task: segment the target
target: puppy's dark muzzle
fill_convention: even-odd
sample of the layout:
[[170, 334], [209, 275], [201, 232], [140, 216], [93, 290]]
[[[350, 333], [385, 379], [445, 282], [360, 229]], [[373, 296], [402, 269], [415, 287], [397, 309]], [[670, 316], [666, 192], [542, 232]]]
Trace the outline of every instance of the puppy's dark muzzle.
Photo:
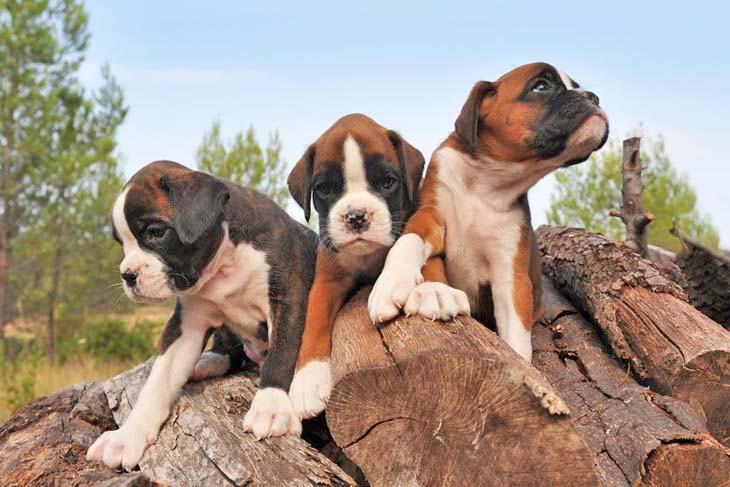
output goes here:
[[362, 209], [349, 211], [345, 216], [345, 222], [349, 228], [351, 230], [356, 233], [361, 233], [365, 231], [369, 228], [370, 223], [370, 219], [366, 211]]
[[586, 98], [594, 105], [598, 107], [600, 104], [600, 100], [598, 96], [594, 93], [590, 91], [585, 91], [581, 94]]

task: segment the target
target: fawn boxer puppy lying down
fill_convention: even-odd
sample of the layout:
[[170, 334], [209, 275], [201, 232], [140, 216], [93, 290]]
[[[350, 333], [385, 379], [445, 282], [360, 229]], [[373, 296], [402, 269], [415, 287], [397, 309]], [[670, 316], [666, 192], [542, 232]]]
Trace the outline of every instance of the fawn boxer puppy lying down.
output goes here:
[[[542, 177], [559, 168], [584, 161], [605, 143], [608, 135], [608, 121], [596, 95], [582, 88], [568, 76], [549, 64], [535, 63], [522, 66], [506, 74], [494, 82], [480, 81], [472, 89], [455, 123], [455, 130], [434, 152], [422, 186], [418, 208], [389, 254], [384, 268], [369, 297], [368, 306], [371, 319], [378, 323], [395, 317], [403, 307], [407, 313], [420, 313], [431, 318], [447, 319], [472, 310], [476, 318], [489, 324], [495, 321], [498, 335], [529, 362], [531, 358], [531, 326], [541, 315], [541, 285], [540, 258], [531, 224], [527, 192]], [[458, 294], [445, 283], [467, 293], [469, 306], [459, 306]]]
[[288, 394], [300, 345], [308, 294], [313, 277], [317, 237], [312, 231], [292, 219], [270, 199], [254, 191], [168, 161], [159, 161], [147, 165], [132, 177], [116, 200], [112, 213], [114, 236], [124, 249], [120, 267], [125, 293], [134, 302], [157, 303], [176, 297], [176, 307], [162, 334], [157, 358], [128, 419], [118, 430], [104, 432], [88, 450], [87, 458], [129, 470], [138, 463], [147, 446], [154, 442], [180, 389], [191, 376], [197, 379], [224, 373], [228, 369], [231, 352], [200, 355], [211, 329], [217, 329], [215, 349], [223, 350], [231, 332], [243, 341], [245, 353], [262, 366], [260, 384], [242, 424], [258, 438], [301, 433], [301, 424], [291, 405]]
[[330, 333], [336, 314], [355, 287], [360, 284], [373, 282], [380, 273], [388, 250], [401, 233], [405, 222], [414, 209], [419, 183], [425, 162], [422, 154], [392, 130], [388, 130], [362, 114], [351, 114], [340, 119], [313, 143], [296, 165], [288, 179], [290, 191], [309, 219], [312, 199], [319, 217], [320, 235], [314, 282], [310, 293], [305, 327], [295, 373], [290, 390], [290, 399], [297, 414], [303, 418], [315, 416], [324, 409], [332, 387], [329, 361], [331, 341]]

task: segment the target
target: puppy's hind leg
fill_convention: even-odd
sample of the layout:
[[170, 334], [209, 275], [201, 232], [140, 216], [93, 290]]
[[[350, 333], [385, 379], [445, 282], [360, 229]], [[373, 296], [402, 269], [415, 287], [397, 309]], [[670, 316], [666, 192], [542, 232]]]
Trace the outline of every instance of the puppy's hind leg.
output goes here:
[[234, 370], [239, 368], [244, 358], [244, 352], [241, 340], [226, 326], [222, 326], [213, 332], [213, 344], [210, 350], [203, 353], [198, 360], [190, 377], [190, 380], [197, 381], [224, 375], [230, 370]]

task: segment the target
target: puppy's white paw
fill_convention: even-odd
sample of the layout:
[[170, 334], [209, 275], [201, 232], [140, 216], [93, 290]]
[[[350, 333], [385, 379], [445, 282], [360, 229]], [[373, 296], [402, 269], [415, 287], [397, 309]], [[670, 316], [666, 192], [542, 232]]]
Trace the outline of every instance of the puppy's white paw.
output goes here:
[[301, 435], [302, 427], [299, 419], [293, 410], [292, 405], [286, 392], [281, 389], [273, 387], [267, 387], [256, 392], [250, 407], [244, 418], [243, 425], [245, 431], [250, 431], [257, 440], [274, 436], [282, 436], [286, 434]]
[[388, 254], [384, 267], [371, 292], [368, 299], [368, 312], [372, 323], [380, 323], [395, 318], [406, 303], [408, 297], [415, 286], [423, 282], [421, 269], [430, 251], [429, 247], [417, 234], [407, 234], [399, 238]]
[[381, 323], [394, 318], [400, 313], [400, 309], [404, 306], [413, 288], [424, 280], [419, 270], [401, 266], [391, 266], [379, 276], [368, 298], [368, 312], [372, 323]]
[[222, 376], [230, 369], [230, 357], [227, 355], [221, 354], [214, 352], [204, 352], [198, 360], [190, 377], [190, 380], [197, 381], [203, 380], [208, 378]]
[[138, 464], [147, 446], [153, 444], [157, 438], [157, 433], [147, 432], [142, 428], [138, 428], [125, 424], [119, 429], [103, 433], [88, 449], [86, 457], [88, 461], [100, 461], [112, 469], [121, 466], [129, 472]]
[[466, 315], [470, 315], [470, 304], [467, 296], [463, 291], [449, 286], [440, 282], [425, 282], [416, 286], [411, 292], [403, 309], [407, 315], [412, 315], [419, 314], [427, 318], [434, 320], [448, 321], [460, 314]]
[[324, 410], [331, 394], [332, 386], [332, 381], [330, 365], [328, 361], [312, 361], [296, 372], [293, 379], [290, 387], [289, 396], [294, 410], [298, 417], [302, 419], [306, 419], [314, 417]]

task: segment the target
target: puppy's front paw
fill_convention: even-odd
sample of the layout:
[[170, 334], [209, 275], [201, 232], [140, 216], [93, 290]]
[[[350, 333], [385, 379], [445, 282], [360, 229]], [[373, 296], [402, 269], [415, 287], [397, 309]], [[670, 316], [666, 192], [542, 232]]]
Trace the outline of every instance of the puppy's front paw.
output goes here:
[[368, 298], [368, 312], [372, 323], [381, 323], [396, 317], [405, 304], [413, 288], [424, 280], [419, 269], [410, 269], [405, 266], [395, 265], [383, 271], [377, 280]]
[[312, 361], [296, 372], [293, 379], [290, 387], [289, 396], [294, 410], [298, 417], [302, 419], [306, 419], [314, 417], [324, 410], [331, 394], [332, 386], [332, 380], [329, 362], [325, 361]]
[[466, 315], [470, 315], [470, 304], [467, 296], [463, 291], [451, 287], [440, 282], [424, 282], [415, 287], [410, 294], [405, 305], [404, 310], [407, 315], [419, 314], [427, 318], [434, 320], [448, 321], [460, 314]]
[[282, 436], [286, 434], [301, 435], [302, 428], [300, 420], [294, 412], [288, 396], [285, 391], [274, 387], [267, 387], [256, 392], [250, 407], [244, 418], [243, 425], [245, 431], [250, 431], [257, 440], [274, 436]]
[[230, 357], [227, 355], [221, 354], [214, 352], [204, 352], [198, 360], [190, 377], [190, 380], [197, 381], [203, 380], [208, 378], [222, 376], [230, 369]]
[[147, 446], [155, 442], [157, 435], [125, 424], [119, 429], [103, 433], [88, 449], [86, 457], [88, 461], [100, 461], [112, 469], [121, 466], [129, 472], [138, 464]]

